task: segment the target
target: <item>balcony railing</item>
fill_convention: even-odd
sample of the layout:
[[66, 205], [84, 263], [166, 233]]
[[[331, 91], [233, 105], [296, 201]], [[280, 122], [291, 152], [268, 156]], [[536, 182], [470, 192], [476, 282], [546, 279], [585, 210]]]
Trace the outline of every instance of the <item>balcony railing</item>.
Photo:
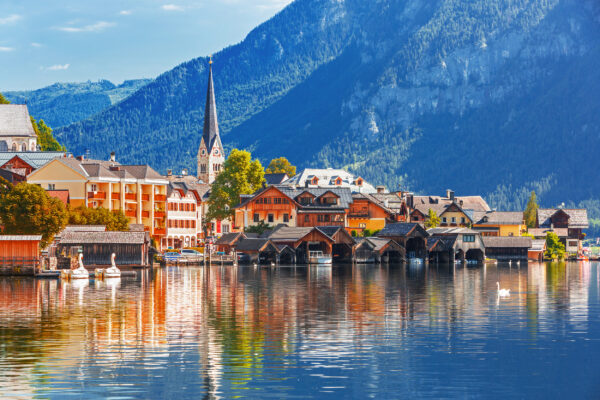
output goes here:
[[154, 218], [164, 218], [166, 214], [165, 213], [164, 211], [154, 211]]
[[165, 235], [166, 233], [166, 229], [164, 228], [155, 228], [154, 230], [154, 234], [157, 235]]
[[162, 194], [155, 194], [154, 196], [154, 200], [157, 202], [162, 202], [166, 201], [166, 195]]
[[111, 199], [114, 200], [120, 200], [120, 197], [121, 193], [119, 192], [112, 192], [111, 195]]
[[128, 217], [136, 217], [136, 210], [125, 210], [125, 215]]
[[88, 199], [106, 199], [106, 192], [103, 192], [98, 191], [94, 192], [88, 192]]
[[136, 193], [125, 193], [125, 199], [128, 200], [133, 200], [133, 201], [137, 200]]
[[143, 194], [141, 195], [142, 201], [149, 201], [150, 199], [150, 195], [148, 194]]
[[142, 211], [142, 217], [147, 218], [151, 217], [150, 216], [150, 212], [148, 211]]

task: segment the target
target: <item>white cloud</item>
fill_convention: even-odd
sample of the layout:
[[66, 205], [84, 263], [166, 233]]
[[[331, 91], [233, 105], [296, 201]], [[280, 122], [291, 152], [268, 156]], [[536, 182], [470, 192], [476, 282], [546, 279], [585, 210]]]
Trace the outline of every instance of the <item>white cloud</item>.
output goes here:
[[21, 16], [16, 14], [13, 14], [6, 17], [0, 18], [0, 25], [10, 24], [15, 22], [21, 19]]
[[166, 4], [161, 7], [161, 8], [166, 11], [183, 11], [183, 7], [178, 5], [172, 4]]
[[37, 48], [42, 47], [42, 44], [36, 42], [32, 42], [31, 45], [32, 47], [36, 47]]
[[8, 52], [16, 50], [12, 47], [0, 46], [0, 52]]
[[130, 10], [123, 10], [119, 12], [119, 15], [125, 15], [123, 16], [131, 15], [132, 13], [132, 11]]
[[112, 22], [100, 21], [93, 24], [82, 26], [76, 27], [78, 26], [71, 26], [57, 27], [58, 30], [65, 32], [73, 33], [84, 32], [98, 32], [110, 27], [117, 25]]
[[53, 71], [67, 70], [69, 68], [70, 64], [66, 64], [60, 65], [61, 64], [58, 64], [47, 67], [46, 67], [42, 69]]

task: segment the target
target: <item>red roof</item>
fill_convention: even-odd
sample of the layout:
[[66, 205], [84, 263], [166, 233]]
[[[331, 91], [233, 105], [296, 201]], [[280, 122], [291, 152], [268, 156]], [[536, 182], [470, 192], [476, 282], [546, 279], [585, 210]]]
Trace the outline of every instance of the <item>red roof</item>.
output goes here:
[[69, 191], [67, 190], [47, 190], [48, 195], [52, 197], [56, 198], [60, 200], [66, 205], [70, 203], [70, 198]]

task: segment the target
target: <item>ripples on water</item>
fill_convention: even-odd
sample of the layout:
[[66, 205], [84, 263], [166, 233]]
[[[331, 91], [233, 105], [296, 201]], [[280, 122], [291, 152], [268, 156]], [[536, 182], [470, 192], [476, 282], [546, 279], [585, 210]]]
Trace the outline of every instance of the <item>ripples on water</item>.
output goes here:
[[[255, 269], [250, 267], [172, 268], [147, 271], [142, 278], [107, 281], [65, 282], [24, 278], [0, 278], [0, 394], [7, 398], [189, 398], [303, 398], [438, 398], [493, 397], [600, 398], [599, 363], [600, 348], [599, 287], [598, 263], [575, 263], [566, 265], [492, 266], [469, 268], [445, 266], [401, 266], [283, 267], [279, 269]], [[512, 291], [509, 298], [497, 298], [496, 281]]]

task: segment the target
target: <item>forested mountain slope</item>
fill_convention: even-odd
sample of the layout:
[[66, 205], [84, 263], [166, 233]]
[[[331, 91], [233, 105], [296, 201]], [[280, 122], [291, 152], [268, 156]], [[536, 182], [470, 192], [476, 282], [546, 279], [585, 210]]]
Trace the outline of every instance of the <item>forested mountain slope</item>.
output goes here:
[[[545, 205], [567, 200], [578, 202], [599, 197], [600, 185], [594, 177], [600, 163], [596, 155], [600, 149], [599, 86], [600, 5], [593, 0], [441, 0], [424, 2], [420, 0], [298, 0], [269, 21], [252, 31], [243, 42], [215, 54], [214, 75], [224, 145], [244, 147], [265, 160], [284, 154], [298, 165], [347, 167], [376, 184], [440, 193], [449, 186], [461, 194], [486, 193], [491, 203], [499, 208], [520, 207], [529, 188], [537, 188]], [[193, 167], [202, 127], [207, 60], [200, 57], [167, 72], [119, 104], [86, 121], [59, 130], [58, 137], [77, 153], [89, 148], [95, 156], [106, 156], [112, 149], [129, 162], [148, 162], [160, 169]]]
[[151, 81], [150, 79], [138, 79], [136, 80], [129, 80], [117, 85], [107, 80], [101, 80], [97, 82], [67, 83], [58, 83], [39, 89], [31, 91], [24, 91], [4, 92], [5, 97], [14, 104], [27, 104], [31, 115], [38, 119], [43, 119], [49, 126], [56, 128], [80, 121], [106, 109], [127, 97]]

